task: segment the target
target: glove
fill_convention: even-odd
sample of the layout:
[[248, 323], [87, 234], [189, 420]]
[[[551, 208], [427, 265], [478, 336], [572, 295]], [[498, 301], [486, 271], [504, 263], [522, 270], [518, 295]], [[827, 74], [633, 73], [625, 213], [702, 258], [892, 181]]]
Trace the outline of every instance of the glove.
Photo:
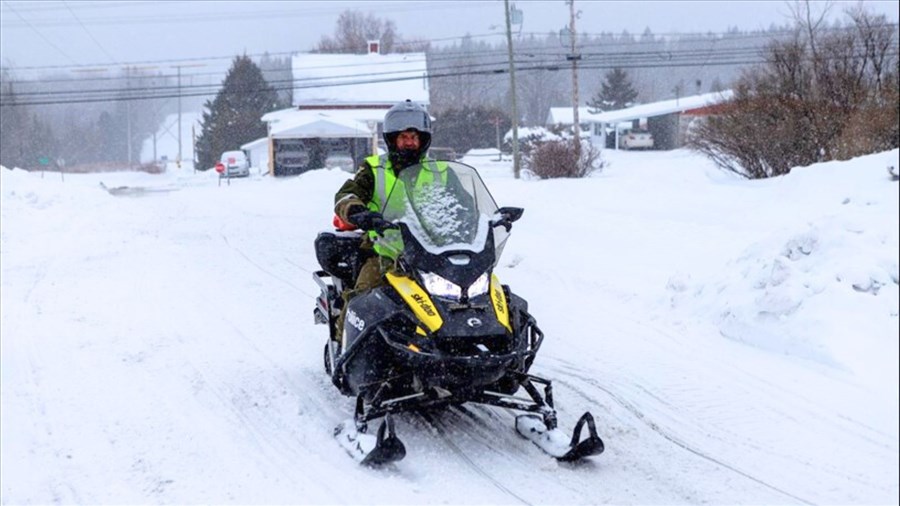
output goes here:
[[362, 230], [373, 230], [377, 232], [381, 235], [388, 228], [393, 228], [392, 224], [384, 219], [380, 213], [368, 210], [360, 206], [352, 206], [348, 211], [348, 221]]

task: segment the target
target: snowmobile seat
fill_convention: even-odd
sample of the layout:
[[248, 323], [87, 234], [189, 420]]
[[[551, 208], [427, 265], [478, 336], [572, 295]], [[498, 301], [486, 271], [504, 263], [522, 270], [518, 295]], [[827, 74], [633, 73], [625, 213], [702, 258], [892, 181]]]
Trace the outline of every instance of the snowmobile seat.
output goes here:
[[372, 250], [360, 249], [364, 236], [361, 231], [324, 231], [319, 233], [315, 241], [315, 248], [317, 259], [323, 270], [342, 281], [345, 288], [354, 286], [356, 278], [364, 261], [375, 254]]

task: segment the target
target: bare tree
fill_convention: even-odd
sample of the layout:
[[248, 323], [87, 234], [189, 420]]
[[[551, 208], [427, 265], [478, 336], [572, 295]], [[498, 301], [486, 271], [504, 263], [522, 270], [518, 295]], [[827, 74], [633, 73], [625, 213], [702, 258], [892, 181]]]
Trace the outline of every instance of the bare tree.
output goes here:
[[807, 1], [805, 15], [797, 18], [797, 30], [793, 39], [773, 42], [764, 53], [768, 63], [745, 74], [735, 89], [735, 96], [722, 113], [701, 124], [688, 141], [691, 146], [709, 156], [722, 168], [753, 179], [786, 174], [792, 167], [896, 148], [900, 144], [897, 125], [900, 119], [895, 71], [898, 66], [896, 28], [880, 16], [874, 16], [859, 8], [849, 12], [854, 26], [826, 31], [821, 29], [821, 18], [812, 19]]
[[345, 10], [338, 17], [335, 30], [333, 36], [323, 36], [315, 49], [316, 52], [331, 53], [366, 53], [368, 40], [379, 40], [381, 52], [389, 53], [395, 51], [395, 43], [399, 41], [394, 21], [380, 19], [371, 14], [365, 15], [357, 10]]
[[[539, 39], [533, 36], [518, 43], [516, 49], [522, 62], [517, 68], [517, 88], [519, 109], [526, 125], [545, 125], [551, 107], [571, 101], [569, 90], [571, 79], [554, 64], [566, 58], [557, 35], [549, 33], [545, 38]], [[555, 45], [560, 48], [548, 53], [545, 49], [547, 45]]]

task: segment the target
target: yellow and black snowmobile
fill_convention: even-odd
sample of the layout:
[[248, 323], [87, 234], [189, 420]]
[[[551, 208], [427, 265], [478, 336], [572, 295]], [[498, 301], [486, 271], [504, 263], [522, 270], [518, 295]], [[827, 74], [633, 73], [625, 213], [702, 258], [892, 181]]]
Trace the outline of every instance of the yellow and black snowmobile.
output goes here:
[[[391, 414], [463, 403], [481, 403], [526, 412], [515, 419], [518, 432], [561, 461], [570, 461], [601, 453], [604, 448], [590, 413], [583, 414], [570, 438], [558, 430], [550, 381], [528, 373], [544, 337], [528, 309], [527, 302], [502, 285], [494, 271], [513, 222], [522, 217], [522, 208], [499, 208], [475, 169], [459, 162], [431, 161], [403, 169], [382, 203], [383, 224], [371, 232], [378, 253], [394, 259], [395, 270], [386, 274], [386, 285], [354, 297], [348, 304], [343, 329], [333, 328], [343, 305], [342, 292], [352, 287], [367, 250], [360, 250], [363, 231], [329, 231], [320, 233], [315, 242], [317, 258], [323, 270], [313, 273], [321, 289], [314, 311], [315, 322], [327, 324], [332, 331], [324, 351], [325, 370], [341, 393], [357, 398], [354, 418], [338, 425], [334, 436], [361, 463], [376, 465], [403, 459], [406, 450], [394, 432]], [[368, 422], [384, 416], [384, 421], [375, 435], [367, 434]], [[581, 440], [582, 427], [587, 427], [588, 435]]]

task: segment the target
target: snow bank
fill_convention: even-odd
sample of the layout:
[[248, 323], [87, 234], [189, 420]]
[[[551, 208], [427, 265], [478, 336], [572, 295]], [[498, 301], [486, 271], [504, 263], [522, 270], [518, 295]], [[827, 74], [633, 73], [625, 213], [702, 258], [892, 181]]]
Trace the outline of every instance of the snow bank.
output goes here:
[[888, 178], [884, 168], [897, 159], [898, 150], [842, 162], [834, 162], [794, 169], [789, 175], [771, 180], [747, 183], [747, 187], [761, 186], [768, 194], [757, 209], [748, 210], [769, 217], [770, 228], [758, 236], [747, 234], [750, 241], [740, 255], [699, 276], [681, 273], [672, 277], [668, 285], [673, 306], [685, 311], [697, 310], [713, 319], [726, 337], [781, 354], [795, 356], [854, 373], [874, 381], [897, 383], [897, 372], [890, 357], [897, 357], [898, 300], [898, 186]]

